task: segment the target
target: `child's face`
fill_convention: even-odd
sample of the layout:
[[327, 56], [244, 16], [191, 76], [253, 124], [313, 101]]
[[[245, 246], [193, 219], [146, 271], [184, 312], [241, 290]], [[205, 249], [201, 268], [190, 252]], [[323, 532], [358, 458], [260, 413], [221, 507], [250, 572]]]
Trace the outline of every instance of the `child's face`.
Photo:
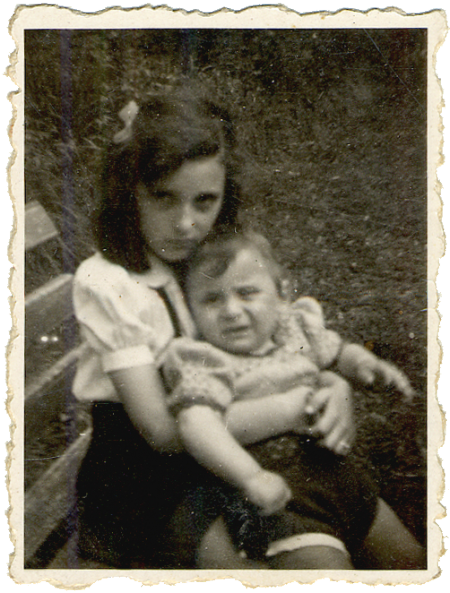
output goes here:
[[141, 230], [148, 245], [157, 256], [166, 261], [171, 262], [181, 261], [189, 258], [198, 243], [204, 239], [215, 223], [223, 203], [226, 171], [219, 155], [186, 161], [174, 172], [149, 189], [142, 182], [137, 185], [136, 192], [141, 222]]
[[190, 306], [198, 329], [204, 339], [219, 348], [236, 354], [251, 354], [261, 348], [274, 334], [278, 321], [280, 298], [274, 281], [263, 258], [256, 248], [249, 247], [241, 250], [222, 276], [215, 278], [209, 278], [199, 270], [194, 271], [189, 280], [188, 293]]

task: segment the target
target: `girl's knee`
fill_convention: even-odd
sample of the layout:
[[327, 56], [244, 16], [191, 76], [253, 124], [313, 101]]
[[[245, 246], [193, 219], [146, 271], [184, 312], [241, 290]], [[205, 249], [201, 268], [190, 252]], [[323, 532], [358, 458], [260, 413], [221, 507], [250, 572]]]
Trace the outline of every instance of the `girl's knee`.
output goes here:
[[362, 559], [365, 568], [377, 568], [387, 570], [426, 569], [426, 555], [424, 549], [417, 541], [409, 530], [405, 527], [396, 514], [383, 500], [379, 499], [375, 518], [364, 544]]

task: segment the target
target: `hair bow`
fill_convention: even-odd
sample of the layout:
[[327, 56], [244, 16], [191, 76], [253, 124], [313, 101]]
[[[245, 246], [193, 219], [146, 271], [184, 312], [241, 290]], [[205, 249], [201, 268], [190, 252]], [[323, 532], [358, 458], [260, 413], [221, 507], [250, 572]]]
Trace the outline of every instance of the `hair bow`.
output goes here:
[[123, 142], [129, 140], [131, 136], [131, 130], [133, 122], [139, 110], [137, 103], [132, 99], [118, 114], [120, 119], [124, 122], [125, 126], [124, 128], [115, 134], [113, 139], [115, 143]]

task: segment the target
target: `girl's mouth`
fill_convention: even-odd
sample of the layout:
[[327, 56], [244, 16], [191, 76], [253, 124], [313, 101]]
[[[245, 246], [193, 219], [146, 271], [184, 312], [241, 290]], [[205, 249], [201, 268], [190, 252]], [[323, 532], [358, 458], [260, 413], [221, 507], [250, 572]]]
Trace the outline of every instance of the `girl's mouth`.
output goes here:
[[162, 241], [157, 245], [155, 251], [161, 258], [170, 262], [185, 260], [187, 258], [194, 252], [198, 242], [194, 240], [183, 240], [171, 239]]
[[197, 245], [197, 241], [189, 239], [183, 240], [184, 239], [177, 240], [179, 239], [172, 239], [167, 242], [167, 249], [186, 251], [190, 251], [194, 249]]

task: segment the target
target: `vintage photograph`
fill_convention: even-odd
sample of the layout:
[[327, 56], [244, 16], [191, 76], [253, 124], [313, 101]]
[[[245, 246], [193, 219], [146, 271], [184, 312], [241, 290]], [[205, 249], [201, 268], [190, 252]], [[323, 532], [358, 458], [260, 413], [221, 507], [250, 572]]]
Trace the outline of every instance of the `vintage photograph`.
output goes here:
[[25, 28], [23, 32], [24, 88], [24, 279], [23, 570], [153, 570], [390, 571], [428, 571], [430, 543], [428, 417], [429, 405], [427, 268], [429, 264], [428, 238], [429, 29], [409, 26], [276, 28], [258, 27]]

